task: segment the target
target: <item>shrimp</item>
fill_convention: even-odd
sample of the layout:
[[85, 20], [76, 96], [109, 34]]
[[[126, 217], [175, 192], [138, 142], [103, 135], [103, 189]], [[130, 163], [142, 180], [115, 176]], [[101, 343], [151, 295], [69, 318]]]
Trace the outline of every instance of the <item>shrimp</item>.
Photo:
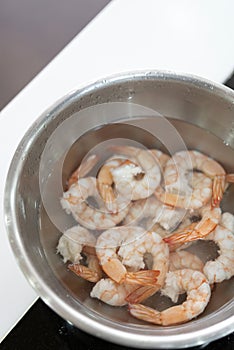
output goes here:
[[[184, 250], [174, 252], [170, 253], [169, 258], [169, 271], [173, 271], [183, 269], [188, 269], [197, 270], [201, 272], [203, 272], [204, 263], [195, 255], [189, 252]], [[125, 298], [130, 304], [133, 303], [140, 303], [144, 300], [151, 296], [156, 292], [158, 291], [158, 288], [147, 286], [140, 286], [127, 295]], [[163, 281], [158, 279], [158, 285], [161, 282], [162, 287], [164, 283]]]
[[116, 190], [128, 198], [132, 200], [136, 200], [148, 197], [153, 194], [155, 190], [158, 186], [161, 180], [161, 175], [160, 168], [158, 162], [153, 154], [146, 150], [135, 147], [125, 146], [112, 146], [111, 148], [115, 153], [120, 154], [125, 156], [134, 163], [138, 163], [138, 167], [134, 166], [130, 164], [121, 166], [113, 170], [112, 173], [113, 178], [116, 185]]
[[74, 183], [78, 181], [78, 179], [86, 176], [93, 168], [97, 163], [99, 159], [97, 155], [93, 154], [88, 157], [83, 161], [81, 163], [79, 167], [74, 171], [70, 177], [67, 182], [68, 188]]
[[84, 247], [83, 252], [86, 256], [87, 261], [86, 262], [87, 266], [77, 263], [70, 264], [69, 263], [68, 268], [78, 276], [82, 278], [91, 282], [98, 282], [102, 277], [103, 273], [101, 268], [99, 264], [99, 261], [96, 255], [94, 250], [86, 249], [88, 248]]
[[[144, 285], [140, 286], [134, 290], [127, 296], [126, 300], [129, 302], [140, 302], [156, 293], [164, 284], [166, 273], [168, 272], [169, 264], [169, 249], [162, 239], [156, 232], [148, 231], [143, 237], [133, 242], [129, 245], [127, 244], [120, 247], [118, 254], [122, 258], [122, 262], [128, 266], [135, 266], [136, 261], [140, 261], [138, 267], [145, 267], [145, 261], [151, 262], [147, 265], [154, 270], [159, 270], [160, 273], [157, 279], [157, 285], [152, 286], [148, 286]], [[132, 239], [129, 237], [128, 241]]]
[[[195, 209], [200, 207], [208, 202], [212, 195], [212, 207], [218, 206], [222, 198], [225, 186], [225, 178], [226, 174], [225, 171], [221, 165], [213, 159], [197, 151], [192, 150], [190, 151], [181, 151], [176, 153], [167, 163], [165, 167], [165, 175], [164, 173], [166, 195], [164, 200], [176, 201], [184, 201], [183, 193], [188, 196], [193, 191], [189, 185], [189, 175], [191, 175], [191, 171], [194, 170], [202, 172], [205, 177], [201, 178], [202, 184], [200, 194], [196, 188], [197, 194], [191, 195], [190, 208]], [[182, 198], [176, 198], [182, 194]], [[207, 176], [211, 181], [206, 180]]]
[[212, 240], [218, 245], [219, 249], [218, 251], [219, 255], [214, 261], [207, 261], [204, 267], [203, 272], [207, 277], [210, 284], [219, 283], [227, 279], [230, 279], [234, 274], [234, 216], [228, 212], [222, 214], [222, 218], [220, 223], [212, 233], [205, 237], [206, 240]]
[[191, 242], [195, 240], [202, 239], [215, 229], [219, 222], [221, 218], [221, 208], [212, 208], [208, 205], [198, 211], [201, 213], [202, 219], [198, 223], [194, 223], [178, 232], [174, 232], [173, 234], [169, 236], [164, 238], [164, 241], [170, 245], [179, 244], [183, 244], [187, 242]]
[[71, 213], [76, 221], [87, 228], [101, 230], [110, 228], [115, 226], [123, 220], [129, 210], [129, 206], [124, 207], [117, 213], [111, 213], [107, 212], [103, 207], [99, 209], [91, 206], [86, 200], [90, 197], [99, 198], [97, 189], [96, 184], [96, 178], [92, 177], [88, 177], [79, 179], [76, 183], [72, 184], [68, 191], [64, 192], [61, 200], [61, 204], [63, 208], [69, 215]]
[[120, 284], [114, 281], [110, 278], [104, 278], [106, 279], [102, 279], [96, 283], [92, 290], [90, 294], [91, 297], [96, 298], [110, 305], [115, 306], [123, 306], [127, 304], [126, 298], [130, 292], [132, 292], [137, 287], [133, 284], [129, 284], [125, 283]]
[[[151, 241], [149, 244], [148, 234], [145, 230], [139, 227], [131, 227], [119, 226], [105, 231], [98, 237], [96, 245], [96, 252], [103, 270], [111, 278], [118, 283], [129, 283], [155, 286], [157, 281], [158, 276], [160, 272], [153, 263], [152, 270], [144, 270], [138, 271], [144, 267], [144, 253], [147, 251], [154, 253], [154, 249], [157, 249], [157, 237], [153, 236]], [[127, 268], [131, 268], [134, 272], [128, 272]], [[119, 258], [122, 258], [121, 262]]]
[[116, 158], [112, 157], [102, 166], [98, 174], [97, 179], [97, 183], [99, 192], [106, 205], [107, 209], [111, 212], [115, 213], [121, 209], [121, 205], [126, 205], [126, 199], [122, 196], [116, 196], [116, 195], [113, 188], [114, 182], [113, 176], [112, 175], [112, 171], [117, 168], [121, 166], [127, 166], [125, 165], [131, 166], [136, 168], [137, 166], [132, 162], [124, 158]]
[[[99, 262], [94, 251], [93, 250], [96, 242], [96, 238], [86, 229], [80, 226], [74, 226], [66, 231], [60, 238], [57, 248], [57, 252], [61, 254], [63, 257], [64, 264], [68, 261], [73, 263], [68, 265], [68, 268], [74, 272], [79, 276], [83, 278], [92, 282], [97, 282], [102, 276], [102, 272], [100, 267]], [[87, 257], [87, 266], [81, 265], [82, 256], [81, 253], [82, 251]]]
[[157, 149], [149, 149], [148, 152], [150, 152], [153, 156], [154, 157], [155, 157], [160, 166], [162, 170], [163, 171], [165, 167], [166, 164], [170, 158], [170, 156]]
[[[125, 283], [120, 284], [114, 281], [110, 278], [103, 278], [97, 282], [91, 291], [90, 296], [98, 299], [110, 305], [115, 306], [123, 306], [128, 304], [128, 298], [135, 290], [139, 295], [139, 291], [142, 287], [144, 290], [144, 296], [138, 299], [141, 301], [152, 295], [152, 288], [155, 288], [150, 286], [138, 287], [138, 285]], [[150, 294], [147, 296], [147, 290], [150, 290]]]
[[181, 179], [181, 187], [178, 191], [174, 188], [166, 187], [166, 191], [162, 189], [162, 187], [158, 187], [155, 192], [155, 196], [163, 203], [173, 207], [177, 207], [187, 209], [198, 209], [205, 205], [211, 198], [212, 194], [212, 180], [204, 174], [195, 172], [192, 174], [190, 174], [189, 179]]
[[204, 311], [210, 299], [211, 293], [210, 286], [204, 274], [200, 272], [189, 269], [183, 269], [170, 272], [168, 272], [163, 290], [163, 294], [169, 296], [173, 302], [177, 302], [179, 294], [186, 292], [187, 294], [187, 300], [180, 305], [176, 305], [160, 312], [154, 309], [141, 304], [129, 304], [129, 310], [131, 315], [139, 319], [158, 325], [168, 326], [186, 322], [196, 317]]
[[[168, 231], [177, 226], [182, 219], [186, 213], [185, 209], [178, 208], [174, 208], [170, 206], [163, 204], [153, 195], [151, 197], [133, 202], [123, 222], [124, 225], [129, 225], [136, 224], [141, 225], [140, 222], [142, 219], [151, 218], [146, 224], [147, 229], [153, 230], [151, 229], [155, 222], [160, 224], [162, 228]], [[145, 222], [142, 223], [145, 225]]]
[[181, 250], [179, 251], [171, 252], [169, 258], [170, 263], [169, 266], [169, 271], [173, 271], [181, 269], [189, 269], [196, 270], [202, 272], [203, 272], [204, 264], [201, 259], [197, 256], [185, 250]]
[[[182, 216], [183, 212], [177, 212], [178, 208], [174, 208], [175, 209], [175, 214], [173, 217], [173, 212], [171, 209], [171, 213], [172, 217], [170, 221], [170, 223], [174, 223], [174, 225], [171, 224], [168, 229], [165, 229], [161, 224], [157, 222], [152, 225], [152, 223], [151, 222], [147, 223], [148, 227], [151, 223], [151, 230], [158, 233], [162, 238], [167, 238], [171, 235], [176, 232], [179, 233], [183, 233], [185, 229], [189, 231], [190, 232], [195, 225], [196, 225], [193, 220], [198, 218], [197, 217], [193, 217], [189, 211], [185, 212], [184, 216]], [[176, 244], [172, 246], [172, 245], [173, 244], [169, 245], [170, 251], [183, 248], [182, 244], [176, 245]], [[186, 243], [187, 248], [190, 243]], [[170, 218], [170, 216], [167, 217]]]

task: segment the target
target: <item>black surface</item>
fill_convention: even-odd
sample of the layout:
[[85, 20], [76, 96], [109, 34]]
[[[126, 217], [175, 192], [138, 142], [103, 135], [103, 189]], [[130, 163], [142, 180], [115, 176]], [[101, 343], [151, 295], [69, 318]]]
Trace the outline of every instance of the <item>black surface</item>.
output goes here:
[[[39, 298], [29, 311], [20, 321], [9, 335], [5, 339], [0, 346], [0, 350], [25, 350], [29, 349], [36, 350], [102, 350], [126, 350], [130, 348], [113, 344], [97, 338], [85, 333], [74, 327], [54, 313], [50, 308], [46, 306], [42, 300]], [[230, 335], [204, 346], [189, 348], [192, 349], [219, 350], [234, 350], [234, 333]]]
[[[85, 333], [77, 328], [71, 325], [56, 314], [39, 298], [32, 307], [3, 341], [0, 345], [0, 350], [25, 350], [29, 349], [38, 350], [99, 350], [103, 349], [108, 350], [126, 350], [130, 348], [110, 343]], [[234, 333], [230, 334], [230, 335], [206, 345], [190, 348], [190, 350], [194, 349], [217, 350], [234, 350]], [[231, 78], [226, 83], [227, 86], [234, 89], [234, 73]]]

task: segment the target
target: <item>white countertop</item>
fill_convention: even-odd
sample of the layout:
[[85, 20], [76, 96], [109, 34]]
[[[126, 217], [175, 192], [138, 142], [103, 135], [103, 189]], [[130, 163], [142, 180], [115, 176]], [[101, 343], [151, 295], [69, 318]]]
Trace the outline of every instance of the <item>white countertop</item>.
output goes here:
[[103, 77], [120, 72], [147, 69], [162, 69], [195, 74], [219, 82], [224, 82], [234, 70], [234, 28], [233, 24], [234, 2], [230, 0], [199, 0], [195, 1], [191, 0], [113, 0], [81, 33], [76, 36], [64, 50], [3, 109], [0, 115], [1, 126], [0, 131], [1, 147], [0, 168], [0, 210], [1, 214], [0, 227], [1, 236], [0, 255], [1, 266], [0, 271], [0, 341], [5, 336], [37, 298], [36, 294], [28, 283], [19, 269], [10, 248], [4, 226], [3, 207], [3, 198], [4, 186], [10, 162], [17, 146], [27, 129], [40, 114], [62, 96], [72, 90]]

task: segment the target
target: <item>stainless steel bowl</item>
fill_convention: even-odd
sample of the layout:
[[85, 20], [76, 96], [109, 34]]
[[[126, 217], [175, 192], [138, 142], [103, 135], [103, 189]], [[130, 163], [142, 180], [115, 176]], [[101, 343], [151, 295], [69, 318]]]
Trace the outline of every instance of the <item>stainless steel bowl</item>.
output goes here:
[[[39, 167], [41, 156], [47, 141], [53, 131], [74, 113], [87, 107], [106, 102], [131, 102], [151, 108], [170, 119], [190, 148], [196, 148], [209, 154], [223, 164], [228, 171], [234, 171], [233, 159], [234, 141], [234, 92], [224, 86], [193, 76], [154, 71], [156, 72], [141, 72], [119, 75], [100, 81], [67, 95], [41, 116], [26, 133], [15, 154], [8, 174], [5, 192], [5, 204], [6, 224], [10, 242], [16, 258], [26, 277], [42, 299], [58, 314], [82, 330], [115, 343], [141, 348], [182, 348], [206, 343], [231, 333], [234, 329], [234, 320], [233, 279], [217, 286], [206, 310], [200, 317], [186, 324], [168, 327], [163, 327], [142, 323], [131, 317], [125, 309], [111, 307], [89, 297], [90, 284], [68, 274], [60, 256], [56, 254], [56, 246], [61, 233], [50, 220], [41, 203], [39, 184]], [[105, 129], [96, 128], [92, 133], [83, 135], [82, 150], [86, 151], [100, 141], [113, 137], [125, 137], [125, 128], [109, 126]], [[74, 166], [74, 155], [78, 149], [74, 146], [64, 164], [64, 175], [68, 174]], [[233, 212], [233, 202], [234, 194], [232, 189], [223, 203], [224, 209]], [[82, 126], [96, 127], [100, 116], [82, 119]], [[145, 140], [145, 135], [139, 135], [132, 130], [132, 137], [141, 142]], [[126, 130], [126, 137], [131, 136], [131, 130]], [[150, 140], [146, 137], [148, 144]]]

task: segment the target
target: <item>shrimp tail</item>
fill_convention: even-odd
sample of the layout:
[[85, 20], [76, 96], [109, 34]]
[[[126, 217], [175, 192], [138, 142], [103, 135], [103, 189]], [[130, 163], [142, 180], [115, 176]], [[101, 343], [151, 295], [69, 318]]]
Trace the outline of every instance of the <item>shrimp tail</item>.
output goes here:
[[183, 244], [187, 242], [191, 242], [203, 238], [213, 231], [216, 227], [218, 223], [216, 223], [212, 220], [210, 218], [206, 218], [208, 219], [203, 220], [197, 225], [195, 229], [191, 230], [188, 229], [189, 227], [183, 233], [179, 233], [177, 232], [168, 237], [165, 237], [163, 240], [170, 245], [173, 245], [179, 243]]
[[109, 186], [105, 184], [101, 183], [98, 184], [98, 189], [100, 193], [101, 197], [102, 197], [109, 212], [115, 213], [117, 212], [116, 205], [114, 205], [115, 199], [116, 201], [115, 196], [112, 187]]
[[92, 270], [89, 268], [85, 266], [78, 264], [69, 264], [68, 266], [69, 270], [70, 270], [80, 277], [81, 277], [86, 280], [90, 282], [94, 282], [94, 283], [99, 281], [100, 280], [100, 276], [96, 271]]
[[125, 281], [124, 282], [131, 284], [139, 284], [145, 286], [155, 286], [156, 282], [157, 282], [157, 278], [160, 273], [160, 271], [158, 270], [141, 270], [143, 271], [132, 272], [128, 272], [125, 277]]
[[141, 286], [137, 288], [126, 297], [125, 299], [128, 303], [133, 304], [138, 304], [142, 302], [144, 300], [150, 297], [158, 291], [161, 287], [160, 285], [155, 285], [157, 286]]
[[129, 304], [128, 307], [128, 309], [131, 315], [137, 318], [145, 321], [148, 322], [156, 324], [162, 324], [161, 317], [161, 313], [158, 311], [144, 305], [138, 304]]
[[[212, 199], [211, 204], [212, 208], [217, 207], [219, 206], [223, 196], [223, 194], [225, 190], [226, 176], [224, 175], [216, 175], [213, 180], [212, 193]], [[234, 181], [234, 176], [233, 179]], [[231, 177], [230, 178], [231, 180]]]
[[[193, 232], [197, 232], [194, 229], [196, 224], [194, 223], [193, 223], [182, 230], [180, 230], [175, 232], [171, 235], [163, 238], [164, 242], [169, 244], [172, 245], [180, 243], [184, 243], [191, 240], [193, 236], [192, 237]], [[198, 238], [195, 238], [193, 239], [197, 239]], [[194, 236], [196, 237], [196, 235]]]

